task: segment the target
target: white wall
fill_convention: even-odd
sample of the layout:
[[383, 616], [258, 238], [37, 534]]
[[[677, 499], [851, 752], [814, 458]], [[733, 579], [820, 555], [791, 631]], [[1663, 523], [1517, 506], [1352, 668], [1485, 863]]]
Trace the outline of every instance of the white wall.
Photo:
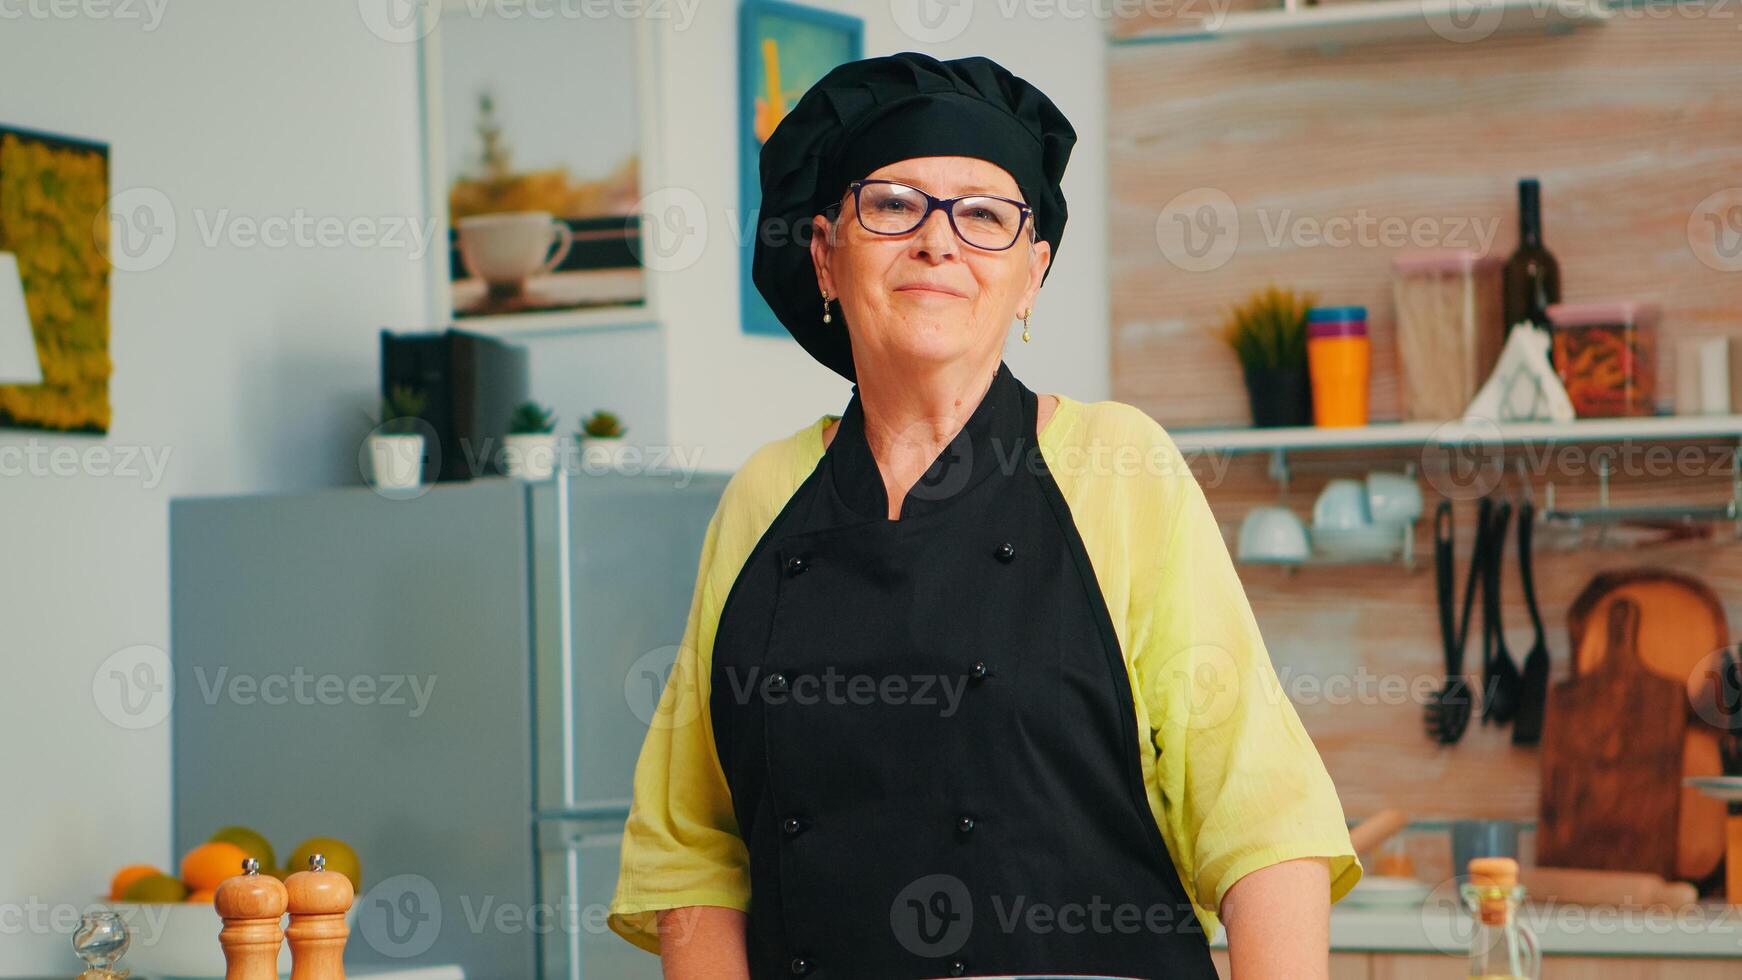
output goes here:
[[[106, 718], [92, 685], [107, 657], [140, 644], [168, 648], [167, 501], [177, 495], [265, 491], [357, 482], [355, 451], [376, 387], [378, 329], [414, 325], [423, 305], [423, 265], [404, 247], [275, 247], [204, 241], [204, 227], [308, 216], [398, 221], [421, 216], [416, 52], [364, 30], [356, 0], [189, 0], [131, 6], [146, 21], [101, 17], [0, 19], [0, 122], [109, 142], [112, 189], [155, 188], [178, 222], [174, 249], [152, 270], [114, 273], [112, 302], [113, 428], [106, 438], [0, 430], [0, 449], [141, 449], [168, 463], [160, 478], [97, 473], [0, 475], [0, 770], [8, 780], [0, 813], [0, 975], [69, 971], [65, 911], [103, 891], [114, 869], [139, 860], [169, 866], [169, 726], [129, 730]], [[738, 250], [720, 235], [695, 265], [656, 283], [665, 328], [536, 340], [533, 392], [571, 417], [595, 403], [670, 395], [645, 409], [653, 438], [667, 437], [713, 469], [732, 469], [756, 446], [846, 404], [847, 385], [786, 340], [744, 336], [736, 328]], [[1010, 20], [985, 3], [956, 39], [934, 47], [900, 31], [884, 0], [828, 4], [867, 18], [867, 55], [919, 48], [943, 57], [986, 53], [1042, 86], [1063, 108], [1080, 133], [1065, 189], [1074, 209], [1063, 248], [1032, 318], [1034, 342], [1009, 345], [1012, 369], [1035, 389], [1101, 399], [1108, 391], [1105, 277], [1103, 58], [1099, 25], [1086, 19]], [[666, 33], [661, 81], [667, 185], [692, 188], [721, 216], [736, 205], [736, 6], [707, 0], [684, 30]]]

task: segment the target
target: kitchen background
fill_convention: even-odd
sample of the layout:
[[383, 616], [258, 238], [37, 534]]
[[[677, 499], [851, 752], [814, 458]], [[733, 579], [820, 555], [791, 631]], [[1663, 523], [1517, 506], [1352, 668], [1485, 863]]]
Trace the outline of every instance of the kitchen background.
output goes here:
[[[296, 5], [164, 0], [0, 20], [0, 123], [107, 142], [112, 193], [153, 191], [177, 218], [173, 246], [154, 268], [112, 275], [113, 425], [104, 438], [0, 428], [0, 452], [73, 451], [83, 462], [68, 472], [0, 472], [1, 713], [12, 802], [1, 815], [0, 976], [67, 972], [66, 932], [41, 925], [42, 908], [85, 900], [129, 862], [175, 864], [172, 725], [122, 726], [103, 710], [94, 683], [119, 654], [171, 647], [171, 499], [241, 494], [292, 497], [359, 482], [357, 452], [379, 398], [380, 332], [443, 325], [438, 272], [402, 248], [250, 246], [201, 233], [214, 215], [412, 218], [426, 213], [420, 45], [381, 24], [386, 0], [310, 0]], [[1227, 305], [1274, 281], [1370, 310], [1373, 418], [1395, 419], [1401, 409], [1390, 299], [1392, 247], [1303, 244], [1291, 232], [1363, 215], [1424, 226], [1453, 248], [1493, 227], [1490, 255], [1509, 255], [1517, 236], [1516, 180], [1541, 179], [1545, 230], [1567, 300], [1632, 299], [1662, 306], [1659, 396], [1674, 392], [1676, 340], [1742, 333], [1738, 263], [1716, 256], [1742, 230], [1698, 224], [1716, 193], [1742, 194], [1736, 12], [1720, 4], [1619, 5], [1606, 23], [1546, 36], [1540, 31], [1289, 50], [1206, 39], [1230, 8], [1204, 2], [1131, 4], [1138, 17], [1107, 18], [1105, 5], [976, 3], [936, 21], [913, 3], [838, 0], [816, 6], [862, 19], [866, 54], [915, 48], [944, 58], [985, 53], [1033, 80], [1063, 107], [1080, 135], [1065, 189], [1073, 204], [1070, 235], [1032, 317], [1033, 342], [1009, 344], [1011, 368], [1037, 390], [1132, 402], [1180, 433], [1249, 422], [1238, 361], [1214, 332]], [[630, 419], [636, 444], [686, 447], [707, 471], [730, 472], [757, 446], [845, 403], [846, 388], [787, 341], [739, 332], [740, 254], [729, 219], [720, 221], [692, 263], [648, 277], [646, 315], [512, 337], [529, 350], [530, 390], [566, 420], [608, 404]], [[1353, 819], [1396, 806], [1419, 818], [1536, 818], [1541, 757], [1478, 723], [1451, 749], [1423, 736], [1418, 702], [1343, 704], [1292, 689]], [[1441, 672], [1428, 521], [1416, 530], [1414, 571], [1392, 563], [1242, 571], [1278, 668], [1291, 678], [1418, 677]], [[666, 6], [648, 79], [651, 188], [684, 188], [724, 216], [738, 197], [738, 7], [703, 0]], [[1545, 539], [1536, 566], [1557, 676], [1565, 676], [1567, 606], [1597, 571], [1652, 563], [1699, 577], [1734, 619], [1742, 613], [1742, 558], [1719, 537], [1627, 550]], [[1327, 480], [1436, 461], [1419, 446], [1290, 451], [1285, 494], [1267, 453], [1199, 455], [1212, 506], [1231, 530], [1250, 508], [1283, 498], [1303, 515]], [[1228, 202], [1207, 230], [1234, 247], [1210, 267], [1158, 239], [1158, 217], [1209, 192]], [[1728, 499], [1728, 475], [1616, 477], [1616, 502]], [[1550, 464], [1527, 477], [1540, 502], [1550, 479], [1567, 506], [1594, 502], [1594, 479]], [[163, 468], [118, 476], [92, 463], [91, 447], [142, 452]], [[1510, 563], [1503, 614], [1515, 657], [1531, 636]], [[1468, 559], [1475, 495], [1456, 485], [1460, 570]], [[636, 99], [613, 78], [595, 98]]]
[[[1171, 428], [1228, 425], [1249, 419], [1238, 362], [1213, 329], [1228, 304], [1272, 282], [1318, 291], [1321, 303], [1366, 305], [1372, 336], [1371, 412], [1376, 419], [1401, 417], [1391, 259], [1412, 247], [1476, 249], [1503, 259], [1518, 245], [1516, 180], [1529, 174], [1542, 182], [1543, 237], [1558, 261], [1563, 301], [1633, 299], [1661, 306], [1655, 388], [1664, 403], [1674, 391], [1678, 340], [1742, 333], [1742, 283], [1690, 243], [1690, 224], [1702, 201], [1738, 183], [1742, 104], [1708, 82], [1735, 73], [1738, 38], [1661, 5], [1626, 6], [1607, 24], [1559, 36], [1497, 34], [1472, 42], [1392, 43], [1325, 51], [1164, 40], [1194, 31], [1188, 18], [1163, 16], [1122, 22], [1109, 64], [1112, 397], [1138, 405]], [[1396, 805], [1414, 812], [1536, 818], [1540, 755], [1511, 745], [1507, 728], [1476, 728], [1450, 752], [1412, 734], [1420, 709], [1414, 702], [1343, 710], [1321, 699], [1300, 709], [1352, 813]], [[1379, 563], [1297, 573], [1250, 567], [1244, 577], [1277, 664], [1304, 675], [1363, 669], [1375, 677], [1412, 677], [1437, 669], [1441, 655], [1430, 561], [1421, 575], [1403, 575]], [[1699, 543], [1633, 550], [1554, 547], [1538, 535], [1537, 585], [1559, 665], [1565, 650], [1565, 609], [1598, 571], [1649, 564], [1671, 567], [1704, 580], [1724, 602], [1731, 623], [1742, 613], [1742, 549]], [[1157, 216], [1177, 197], [1208, 189], [1227, 195], [1228, 255], [1214, 267], [1157, 247]], [[1415, 447], [1296, 454], [1290, 497], [1303, 512], [1327, 479], [1424, 459]], [[1279, 495], [1263, 454], [1213, 460], [1225, 475], [1209, 499], [1225, 524]], [[1679, 475], [1669, 467], [1654, 477], [1615, 477], [1615, 503], [1727, 500], [1728, 472]], [[1539, 504], [1551, 480], [1567, 506], [1589, 505], [1594, 497], [1590, 458], [1539, 449], [1528, 481]], [[1518, 585], [1515, 542], [1509, 544], [1503, 617], [1515, 657], [1528, 649], [1531, 632]], [[1460, 499], [1460, 571], [1468, 553], [1475, 508]], [[1416, 554], [1431, 556], [1431, 522], [1423, 522]], [[1380, 225], [1411, 245], [1379, 247]], [[1511, 495], [1523, 486], [1511, 467], [1498, 491]], [[1721, 811], [1721, 804], [1690, 794], [1688, 804]], [[1688, 441], [1708, 455], [1725, 443]]]

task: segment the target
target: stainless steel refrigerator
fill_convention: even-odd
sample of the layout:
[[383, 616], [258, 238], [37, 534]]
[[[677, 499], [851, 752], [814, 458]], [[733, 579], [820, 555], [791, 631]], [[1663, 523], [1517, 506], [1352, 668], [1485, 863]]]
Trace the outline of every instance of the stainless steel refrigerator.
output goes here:
[[177, 857], [228, 824], [253, 827], [273, 842], [281, 862], [307, 837], [337, 837], [358, 851], [364, 878], [346, 960], [357, 965], [458, 963], [471, 977], [658, 978], [658, 961], [605, 929], [635, 761], [654, 702], [681, 641], [704, 533], [727, 475], [579, 475], [534, 483], [497, 479], [436, 486], [414, 499], [389, 499], [364, 486], [265, 496], [177, 499], [171, 509], [174, 802], [173, 843]]

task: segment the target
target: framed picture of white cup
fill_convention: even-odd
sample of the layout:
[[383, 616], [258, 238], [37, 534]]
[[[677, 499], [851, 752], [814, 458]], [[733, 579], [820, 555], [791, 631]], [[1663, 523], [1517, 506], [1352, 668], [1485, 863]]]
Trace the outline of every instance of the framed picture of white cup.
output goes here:
[[652, 185], [655, 30], [646, 18], [613, 15], [609, 6], [550, 5], [542, 17], [521, 6], [442, 0], [423, 7], [420, 48], [430, 244], [430, 319], [488, 333], [525, 333], [647, 321], [651, 314], [642, 243], [641, 201]]

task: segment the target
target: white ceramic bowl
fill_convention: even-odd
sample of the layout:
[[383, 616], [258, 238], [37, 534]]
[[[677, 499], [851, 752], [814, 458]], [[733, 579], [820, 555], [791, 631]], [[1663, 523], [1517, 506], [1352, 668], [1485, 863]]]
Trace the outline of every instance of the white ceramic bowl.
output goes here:
[[[104, 899], [99, 902], [121, 914], [129, 929], [130, 943], [118, 966], [154, 980], [165, 980], [222, 978], [227, 970], [219, 937], [223, 922], [210, 903], [141, 903], [111, 902]], [[290, 974], [292, 963], [288, 941], [280, 949], [277, 967], [281, 976]], [[345, 917], [354, 934], [358, 905], [355, 901]]]
[[1416, 480], [1402, 473], [1383, 471], [1372, 471], [1365, 478], [1370, 519], [1375, 523], [1404, 523], [1418, 520], [1423, 512], [1423, 499], [1420, 487]]
[[1313, 528], [1315, 533], [1322, 530], [1348, 530], [1370, 525], [1373, 520], [1369, 510], [1367, 486], [1361, 480], [1340, 478], [1329, 481], [1316, 499], [1313, 510]]
[[1303, 561], [1310, 555], [1310, 543], [1306, 528], [1298, 517], [1288, 508], [1277, 505], [1257, 507], [1249, 511], [1242, 523], [1237, 544], [1237, 557], [1241, 562], [1293, 564]]

